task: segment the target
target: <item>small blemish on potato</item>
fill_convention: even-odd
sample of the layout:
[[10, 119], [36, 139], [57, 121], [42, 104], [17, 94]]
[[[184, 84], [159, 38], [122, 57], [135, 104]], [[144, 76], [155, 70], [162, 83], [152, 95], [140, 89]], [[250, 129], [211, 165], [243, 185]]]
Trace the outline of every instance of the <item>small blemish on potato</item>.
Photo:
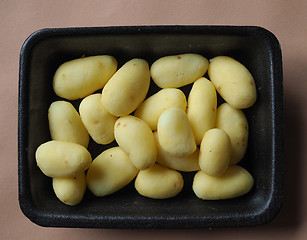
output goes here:
[[220, 91], [221, 89], [221, 87], [219, 85], [217, 88], [217, 91]]
[[116, 126], [117, 127], [121, 126], [120, 125], [120, 122], [118, 122]]
[[124, 122], [123, 127], [126, 127], [128, 125], [125, 123]]
[[177, 56], [177, 59], [181, 59], [181, 56]]

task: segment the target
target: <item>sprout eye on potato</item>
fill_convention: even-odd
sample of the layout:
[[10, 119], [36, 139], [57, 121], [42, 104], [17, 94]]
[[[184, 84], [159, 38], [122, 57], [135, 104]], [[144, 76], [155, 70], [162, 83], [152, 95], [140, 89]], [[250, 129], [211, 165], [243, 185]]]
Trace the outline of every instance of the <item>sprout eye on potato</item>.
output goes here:
[[[102, 197], [112, 194], [129, 184], [134, 179], [135, 191], [147, 198], [162, 199], [175, 197], [183, 189], [184, 177], [180, 172], [195, 172], [193, 183], [191, 187], [197, 197], [204, 200], [217, 200], [237, 197], [249, 192], [254, 183], [253, 177], [243, 168], [237, 165], [244, 156], [247, 148], [248, 138], [248, 120], [241, 109], [251, 107], [256, 101], [257, 96], [255, 82], [253, 77], [246, 67], [234, 59], [226, 56], [217, 56], [209, 61], [201, 55], [188, 53], [186, 54], [166, 56], [156, 59], [150, 67], [146, 60], [135, 58], [125, 63], [117, 70], [117, 61], [113, 56], [103, 55], [76, 59], [62, 64], [55, 73], [53, 80], [53, 88], [58, 97], [66, 99], [53, 102], [48, 109], [48, 120], [51, 140], [40, 145], [36, 150], [35, 157], [37, 165], [46, 176], [51, 177], [53, 190], [60, 201], [71, 206], [80, 203], [87, 187], [95, 196]], [[91, 151], [87, 150], [90, 140], [102, 147], [103, 151], [92, 161]], [[152, 80], [160, 89], [153, 93], [149, 88]], [[75, 108], [77, 102], [66, 101], [80, 99], [79, 114]], [[218, 93], [226, 101], [217, 106]], [[101, 145], [111, 144], [115, 139], [117, 146], [109, 148]], [[208, 77], [204, 76], [208, 69]]]

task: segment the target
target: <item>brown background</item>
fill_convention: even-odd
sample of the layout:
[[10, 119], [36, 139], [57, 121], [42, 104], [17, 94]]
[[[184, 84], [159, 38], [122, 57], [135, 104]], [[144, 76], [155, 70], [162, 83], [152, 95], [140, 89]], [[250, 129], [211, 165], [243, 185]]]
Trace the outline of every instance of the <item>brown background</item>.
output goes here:
[[[30, 1], [0, 0], [0, 74], [1, 78], [0, 97], [0, 149], [1, 153], [0, 182], [0, 239], [148, 239], [243, 239], [307, 239], [307, 149], [306, 145], [307, 139], [307, 110], [305, 104], [307, 100], [306, 90], [307, 50], [307, 1], [302, 0], [292, 1], [285, 0], [275, 1], [266, 0], [256, 1], [157, 1], [121, 1], [117, 0], [93, 1], [70, 0], [66, 1], [48, 1], [34, 0]], [[273, 32], [280, 41], [283, 54], [284, 80], [285, 157], [284, 202], [281, 212], [273, 221], [263, 226], [246, 228], [188, 230], [111, 230], [89, 229], [59, 229], [39, 227], [28, 220], [21, 212], [18, 203], [17, 180], [17, 112], [18, 74], [19, 54], [22, 43], [34, 30], [49, 27], [93, 26], [132, 25], [166, 25], [164, 24], [203, 25], [255, 25], [264, 27]]]

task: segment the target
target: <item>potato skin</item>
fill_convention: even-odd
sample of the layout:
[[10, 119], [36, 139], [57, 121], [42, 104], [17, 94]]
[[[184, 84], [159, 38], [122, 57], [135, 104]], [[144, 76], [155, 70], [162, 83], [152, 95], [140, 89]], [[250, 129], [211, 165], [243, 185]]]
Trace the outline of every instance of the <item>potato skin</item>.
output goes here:
[[145, 170], [141, 170], [138, 174], [135, 181], [135, 187], [139, 194], [146, 197], [156, 199], [163, 199], [170, 198], [175, 196], [182, 190], [184, 182], [182, 176], [178, 171], [170, 169], [159, 164], [155, 164], [149, 168]]
[[53, 80], [53, 88], [55, 93], [59, 96], [66, 99], [70, 100], [74, 100], [85, 97], [102, 88], [117, 70], [117, 62], [115, 58], [111, 56], [105, 55], [101, 55], [99, 56], [93, 56], [82, 58], [72, 60], [64, 63], [59, 67], [55, 73]]
[[132, 59], [123, 65], [112, 77], [105, 86], [102, 91], [102, 97], [101, 101], [106, 110], [111, 114], [115, 116], [123, 116], [127, 115], [131, 113], [142, 103], [146, 96], [149, 88], [150, 82], [150, 76], [148, 63], [142, 59]]
[[161, 146], [159, 142], [159, 140], [157, 132], [153, 132], [156, 140], [157, 148], [157, 162], [164, 166], [168, 167], [175, 170], [186, 172], [196, 171], [200, 170], [199, 163], [198, 164], [199, 156], [199, 149], [197, 148], [192, 154], [185, 157], [176, 157], [171, 155], [164, 150]]
[[166, 110], [170, 108], [176, 107], [186, 111], [187, 105], [186, 98], [184, 94], [180, 89], [170, 88], [166, 88], [161, 90], [155, 94], [146, 99], [135, 111], [134, 116], [138, 117], [146, 122], [154, 132], [157, 128], [157, 125], [160, 115]]
[[192, 129], [190, 123], [186, 114], [182, 109], [176, 108], [170, 108], [162, 113], [159, 119], [157, 129], [158, 136], [161, 147], [168, 153], [173, 156], [180, 157], [191, 155], [196, 149], [196, 145], [195, 140]]
[[223, 99], [233, 107], [239, 109], [244, 109], [252, 106], [256, 101], [257, 95], [255, 82], [253, 77], [245, 66], [234, 59], [226, 56], [220, 56], [213, 58], [210, 62], [208, 72], [209, 77], [212, 82], [215, 86], [218, 92], [223, 98]]
[[204, 57], [198, 54], [193, 54], [189, 53], [191, 54], [186, 54], [167, 56], [161, 58], [155, 61], [152, 65], [150, 71], [151, 76], [154, 82], [161, 88], [178, 88], [192, 83], [201, 77], [206, 73], [209, 64], [208, 60]]
[[149, 126], [142, 120], [133, 116], [129, 115], [127, 116], [121, 117], [117, 120], [115, 124], [114, 131], [115, 138], [118, 144], [127, 154], [131, 161], [137, 169], [143, 170], [149, 167], [155, 163], [157, 156], [157, 149], [155, 141], [154, 136]]
[[225, 131], [217, 128], [214, 128], [209, 130], [205, 133], [202, 141], [200, 146], [199, 163], [201, 170], [207, 174], [212, 176], [216, 176], [220, 175], [226, 171], [229, 165], [231, 154], [231, 141], [229, 137]]
[[206, 131], [214, 127], [216, 118], [217, 99], [216, 92], [215, 88], [211, 81], [205, 78], [201, 78], [194, 82], [188, 98], [188, 104], [187, 115], [190, 121], [193, 131], [195, 138], [196, 144], [199, 146]]
[[107, 144], [111, 143], [114, 139], [114, 125], [117, 119], [117, 118], [106, 111], [101, 102], [101, 94], [97, 93], [98, 94], [93, 94], [88, 96], [81, 101], [79, 108], [80, 116], [83, 123], [88, 132], [94, 141], [99, 144]]
[[76, 176], [79, 173], [86, 170], [90, 166], [92, 159], [90, 154], [85, 147], [78, 144], [67, 142], [53, 140], [42, 144], [37, 148], [35, 155], [36, 161], [38, 166], [45, 175], [50, 177], [57, 178]]
[[248, 127], [248, 123], [246, 118], [244, 114], [241, 110], [234, 108], [227, 103], [223, 103], [218, 107], [217, 112], [216, 123], [216, 127], [225, 131], [229, 137], [231, 141], [231, 153], [230, 164], [232, 165], [238, 163], [244, 156], [246, 152], [248, 141], [248, 134], [249, 136]]
[[92, 163], [87, 172], [86, 181], [87, 185], [90, 190], [94, 195], [99, 197], [109, 195], [117, 191], [125, 186], [130, 183], [139, 171], [131, 162], [126, 153], [119, 147], [112, 147], [114, 148], [107, 149], [94, 159]]
[[52, 184], [54, 192], [59, 200], [64, 203], [71, 206], [74, 206], [78, 204], [82, 201], [86, 189], [85, 172], [81, 172], [75, 176], [71, 177], [61, 178], [53, 178]]
[[212, 176], [208, 175], [202, 171], [197, 172], [194, 178], [192, 187], [194, 192], [198, 198], [205, 200], [215, 200], [228, 199], [238, 197], [243, 195], [250, 191], [253, 186], [254, 182], [253, 178], [248, 171], [241, 167], [236, 165], [233, 165], [228, 168], [226, 172], [219, 176]]
[[66, 101], [56, 101], [51, 104], [48, 111], [49, 131], [50, 129], [51, 139], [54, 140], [65, 141], [79, 144], [87, 148], [89, 141], [89, 135], [81, 120], [80, 116], [72, 104]]

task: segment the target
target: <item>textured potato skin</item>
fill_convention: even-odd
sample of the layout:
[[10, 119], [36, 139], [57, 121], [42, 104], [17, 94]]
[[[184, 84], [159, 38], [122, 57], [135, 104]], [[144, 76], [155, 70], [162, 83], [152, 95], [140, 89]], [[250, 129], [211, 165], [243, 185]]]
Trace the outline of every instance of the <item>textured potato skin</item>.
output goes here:
[[93, 56], [82, 58], [72, 60], [64, 63], [59, 67], [55, 73], [53, 80], [53, 88], [55, 93], [59, 96], [66, 99], [70, 100], [74, 100], [85, 97], [104, 87], [107, 82], [117, 70], [117, 62], [115, 58], [111, 56], [105, 55], [98, 56]]
[[85, 193], [86, 188], [85, 173], [81, 172], [75, 176], [71, 177], [61, 178], [53, 178], [52, 185], [55, 193], [58, 199], [62, 202], [68, 205], [73, 206], [79, 204], [82, 200]]
[[90, 190], [94, 195], [99, 197], [109, 195], [117, 191], [127, 185], [136, 176], [139, 171], [131, 162], [126, 153], [119, 147], [112, 147], [114, 148], [107, 149], [94, 159], [92, 163], [87, 172], [86, 181], [87, 185]]
[[199, 146], [206, 131], [214, 127], [216, 116], [217, 100], [216, 91], [214, 86], [211, 81], [205, 78], [201, 78], [195, 81], [189, 94], [188, 101], [188, 106], [187, 115], [190, 121], [193, 131], [195, 138], [196, 144]]
[[161, 90], [155, 94], [146, 99], [135, 111], [134, 116], [138, 117], [145, 121], [150, 127], [154, 132], [157, 128], [157, 124], [160, 116], [165, 110], [175, 107], [179, 108], [185, 111], [187, 107], [187, 103], [186, 98], [184, 94], [180, 89], [170, 88], [166, 88]]
[[45, 175], [51, 177], [57, 178], [58, 177], [68, 177], [75, 176], [79, 173], [86, 170], [90, 166], [92, 159], [90, 154], [86, 148], [78, 144], [67, 142], [53, 140], [42, 144], [37, 148], [35, 155], [36, 161], [38, 166]]
[[182, 190], [184, 182], [182, 176], [178, 171], [170, 169], [159, 164], [155, 164], [149, 168], [145, 170], [140, 171], [136, 178], [135, 183], [135, 187], [138, 192], [142, 195], [146, 197], [157, 199], [163, 199], [170, 198], [175, 196]]
[[129, 115], [127, 116], [121, 117], [117, 120], [115, 124], [114, 131], [115, 138], [118, 144], [128, 155], [131, 161], [137, 169], [143, 170], [149, 167], [155, 163], [157, 156], [157, 149], [155, 139], [153, 134], [149, 126], [142, 120], [133, 116]]
[[215, 86], [218, 92], [223, 98], [223, 99], [233, 107], [239, 109], [244, 109], [252, 106], [256, 102], [257, 96], [256, 87], [255, 82], [253, 77], [249, 71], [244, 65], [232, 58], [225, 56], [219, 56], [214, 58], [210, 62], [208, 72], [209, 77]]
[[254, 183], [253, 177], [244, 168], [234, 165], [229, 167], [225, 173], [219, 176], [212, 176], [208, 175], [202, 171], [197, 172], [194, 178], [193, 184], [192, 188], [196, 196], [204, 200], [217, 200], [233, 198], [238, 197], [245, 194], [250, 191]]
[[197, 149], [196, 145], [195, 140], [192, 129], [190, 123], [186, 114], [182, 109], [176, 108], [172, 108], [163, 112], [160, 117], [158, 123], [157, 130], [159, 141], [161, 146], [165, 151], [171, 155], [178, 157], [182, 157], [187, 156], [193, 153]]
[[101, 94], [97, 93], [88, 96], [81, 101], [79, 108], [80, 116], [83, 123], [88, 132], [94, 141], [99, 144], [106, 144], [111, 143], [114, 139], [114, 125], [117, 119], [117, 118], [106, 111], [101, 102]]
[[155, 83], [161, 88], [178, 88], [194, 82], [205, 74], [208, 68], [209, 63], [206, 58], [198, 54], [193, 54], [189, 53], [187, 54], [175, 55], [162, 57], [154, 62], [151, 67], [150, 72], [152, 78]]
[[101, 101], [106, 110], [111, 114], [115, 116], [124, 116], [129, 114], [133, 112], [144, 100], [148, 91], [150, 83], [150, 79], [149, 66], [145, 60], [141, 59], [132, 59], [124, 64], [112, 77], [105, 86], [102, 91], [102, 97]]
[[244, 156], [246, 152], [248, 143], [248, 134], [249, 136], [248, 127], [248, 123], [246, 118], [242, 110], [236, 109], [231, 106], [227, 103], [223, 103], [218, 107], [217, 112], [216, 123], [216, 127], [225, 131], [229, 137], [231, 141], [231, 153], [230, 164], [235, 164], [239, 162]]
[[87, 147], [89, 143], [89, 135], [81, 119], [79, 114], [71, 103], [66, 101], [56, 101], [51, 104], [48, 110], [48, 114], [49, 128], [52, 140], [66, 141], [79, 144], [85, 147]]

